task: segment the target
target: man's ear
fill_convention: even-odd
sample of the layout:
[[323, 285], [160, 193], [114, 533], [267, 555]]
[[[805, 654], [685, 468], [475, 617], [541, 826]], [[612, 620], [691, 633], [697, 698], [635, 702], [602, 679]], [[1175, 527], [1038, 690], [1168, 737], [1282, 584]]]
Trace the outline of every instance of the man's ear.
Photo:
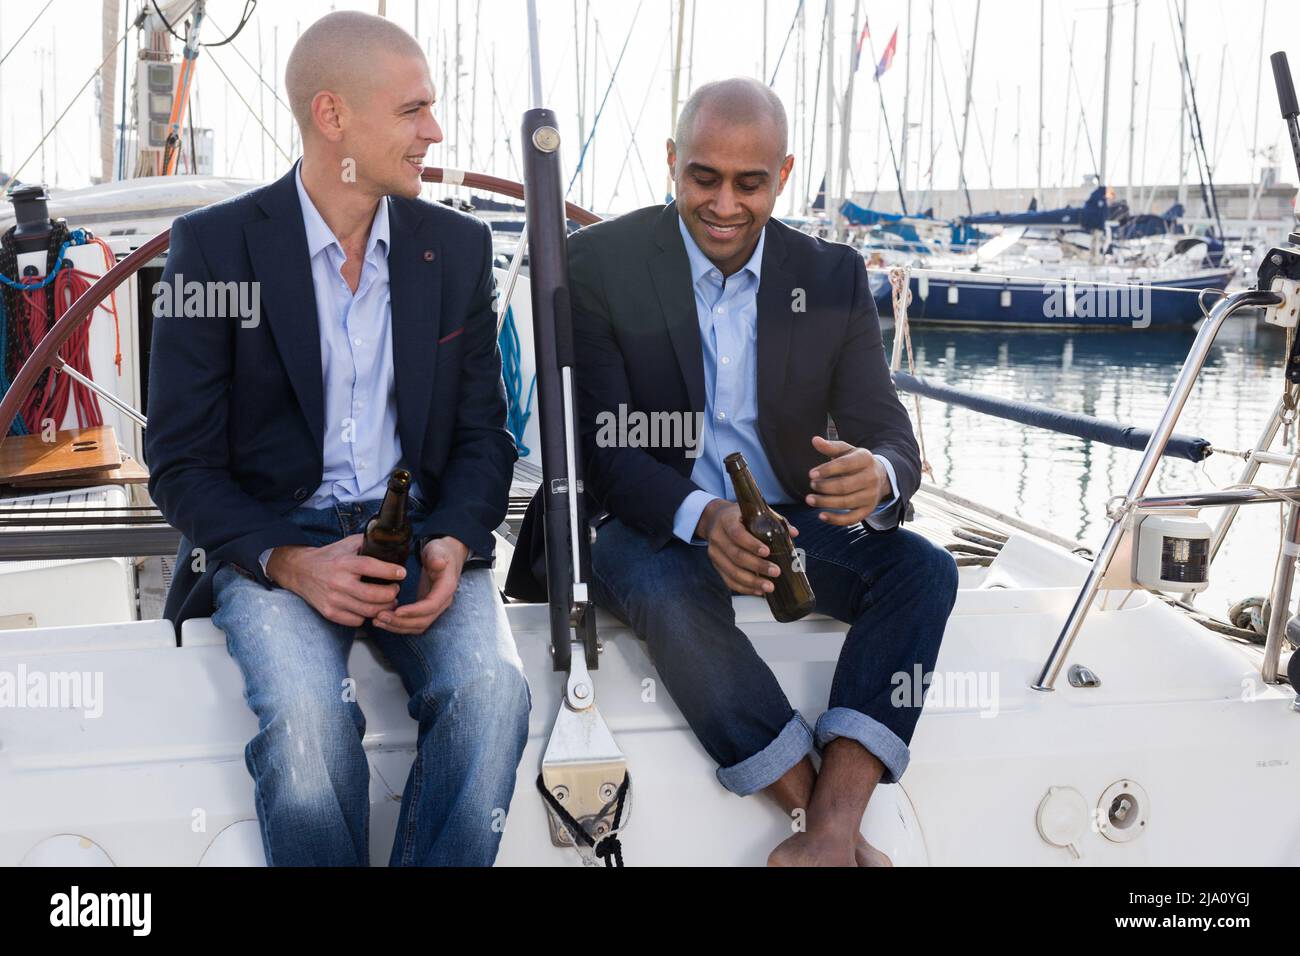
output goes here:
[[669, 137], [666, 141], [666, 159], [669, 170], [670, 176], [675, 182], [676, 176], [675, 168], [677, 156], [676, 147], [673, 139]]
[[778, 196], [782, 193], [786, 185], [793, 168], [794, 162], [794, 156], [791, 154], [786, 156], [785, 160], [779, 170], [778, 179]]
[[311, 116], [318, 132], [329, 142], [338, 142], [343, 136], [343, 115], [346, 109], [340, 98], [330, 91], [320, 91], [313, 98], [311, 104]]

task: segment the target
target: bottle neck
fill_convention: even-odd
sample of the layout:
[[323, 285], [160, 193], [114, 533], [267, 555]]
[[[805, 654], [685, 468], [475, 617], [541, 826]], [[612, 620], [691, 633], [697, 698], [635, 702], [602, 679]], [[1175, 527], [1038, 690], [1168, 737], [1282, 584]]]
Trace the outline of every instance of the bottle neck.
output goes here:
[[747, 466], [743, 465], [731, 471], [731, 478], [742, 513], [746, 518], [753, 517], [766, 510], [766, 504], [751, 472]]
[[378, 522], [381, 527], [396, 528], [403, 526], [407, 521], [408, 495], [408, 484], [391, 480], [378, 514]]

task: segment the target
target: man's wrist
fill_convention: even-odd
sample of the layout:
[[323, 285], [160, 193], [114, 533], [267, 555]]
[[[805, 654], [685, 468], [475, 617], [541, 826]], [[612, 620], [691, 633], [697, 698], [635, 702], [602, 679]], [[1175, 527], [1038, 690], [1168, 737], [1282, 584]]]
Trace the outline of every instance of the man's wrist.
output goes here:
[[707, 539], [720, 511], [728, 505], [727, 499], [715, 498], [706, 504], [696, 525], [695, 536], [701, 539]]
[[296, 545], [276, 546], [266, 555], [266, 559], [263, 563], [263, 572], [272, 583], [291, 589], [290, 582], [292, 575], [293, 559], [297, 552], [304, 550], [306, 546]]
[[435, 542], [446, 542], [452, 544], [461, 555], [460, 567], [462, 567], [471, 554], [469, 547], [457, 538], [449, 535], [431, 535], [419, 540], [420, 548], [419, 552], [423, 561], [424, 555], [429, 546]]

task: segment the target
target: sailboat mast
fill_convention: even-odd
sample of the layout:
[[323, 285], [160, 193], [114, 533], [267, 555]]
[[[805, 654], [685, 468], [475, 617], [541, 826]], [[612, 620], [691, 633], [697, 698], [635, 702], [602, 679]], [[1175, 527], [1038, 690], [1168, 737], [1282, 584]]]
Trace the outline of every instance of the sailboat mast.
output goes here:
[[1100, 157], [1098, 171], [1099, 185], [1106, 185], [1108, 181], [1107, 158], [1111, 69], [1113, 41], [1114, 0], [1107, 0], [1106, 35], [1103, 84], [1103, 106], [1100, 139]]
[[959, 149], [958, 186], [966, 192], [968, 212], [973, 214], [973, 207], [970, 201], [964, 171], [972, 97], [973, 79], [977, 46], [978, 29], [982, 0], [977, 0], [975, 11], [970, 61], [968, 66], [961, 142]]
[[101, 182], [112, 181], [115, 160], [114, 139], [114, 97], [116, 85], [117, 57], [117, 22], [120, 10], [120, 0], [102, 0], [101, 54], [105, 57], [101, 73], [99, 104], [99, 137], [101, 172]]
[[1132, 63], [1130, 86], [1130, 109], [1129, 140], [1126, 201], [1131, 208], [1134, 197], [1133, 166], [1136, 149], [1136, 119], [1135, 115], [1136, 107], [1138, 52], [1138, 32], [1140, 0], [1134, 0], [1133, 21], [1133, 40]]
[[[836, 212], [837, 228], [840, 224], [839, 206], [848, 196], [847, 176], [848, 178], [852, 106], [856, 72], [851, 54], [845, 92], [842, 108], [840, 150]], [[850, 50], [858, 35], [861, 0], [855, 0], [852, 22], [852, 32], [850, 38]]]
[[898, 165], [899, 173], [899, 185], [900, 193], [905, 201], [906, 193], [906, 182], [910, 116], [910, 73], [912, 0], [908, 0], [906, 13], [907, 17], [904, 64], [905, 78], [903, 121], [901, 135], [899, 161]]
[[826, 81], [825, 96], [826, 152], [823, 200], [825, 213], [831, 217], [834, 229], [838, 229], [838, 210], [833, 203], [830, 193], [833, 186], [834, 138], [834, 20], [835, 0], [826, 0], [825, 21], [825, 39]]
[[[1185, 71], [1188, 67], [1184, 63], [1181, 51], [1178, 55], [1180, 70], [1180, 93], [1179, 160], [1178, 203], [1186, 206], [1187, 198], [1187, 159], [1186, 142], [1188, 111], [1187, 107]], [[1185, 47], [1187, 15], [1187, 2], [1183, 0], [1180, 24], [1182, 46]]]
[[1259, 111], [1263, 70], [1263, 51], [1267, 13], [1267, 0], [1264, 0], [1261, 15], [1260, 37], [1257, 58], [1257, 83], [1253, 125], [1251, 154], [1252, 170], [1252, 180], [1250, 200], [1248, 207], [1247, 218], [1254, 219], [1257, 213], [1259, 199], [1262, 189], [1262, 172], [1258, 172], [1258, 145]]
[[[685, 0], [678, 0], [677, 11], [677, 30], [673, 69], [670, 114], [670, 135], [676, 137], [676, 132], [679, 108], [680, 82], [685, 19]], [[667, 177], [666, 195], [672, 195], [673, 191], [672, 177], [670, 173]]]
[[[575, 46], [575, 55], [573, 59], [575, 74], [575, 88], [577, 96], [578, 143], [586, 142], [584, 86], [582, 80], [582, 63], [579, 21], [579, 0], [573, 0], [573, 22]], [[586, 205], [585, 178], [580, 176], [578, 183], [579, 205]]]
[[1037, 175], [1036, 198], [1042, 199], [1043, 179], [1043, 151], [1044, 129], [1043, 116], [1044, 94], [1045, 60], [1045, 0], [1040, 0], [1040, 50], [1038, 100], [1037, 155], [1036, 165]]

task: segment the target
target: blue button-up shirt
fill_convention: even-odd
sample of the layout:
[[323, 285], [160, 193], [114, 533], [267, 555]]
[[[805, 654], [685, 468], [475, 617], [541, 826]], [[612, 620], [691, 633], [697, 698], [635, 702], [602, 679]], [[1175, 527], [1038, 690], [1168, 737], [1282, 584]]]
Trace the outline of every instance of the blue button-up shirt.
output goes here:
[[[363, 267], [355, 294], [341, 273], [348, 256], [304, 189], [299, 162], [294, 176], [304, 222], [320, 339], [324, 402], [323, 481], [303, 506], [318, 509], [346, 502], [383, 498], [392, 469], [405, 465], [397, 427], [388, 264], [390, 237], [387, 198], [379, 202], [365, 248]], [[272, 548], [259, 555], [265, 571]], [[412, 496], [420, 495], [413, 475], [410, 487]]]
[[[702, 345], [706, 402], [698, 454], [690, 478], [697, 487], [680, 505], [674, 517], [674, 535], [691, 544], [700, 515], [711, 499], [736, 500], [724, 463], [725, 456], [737, 451], [742, 453], [766, 502], [775, 505], [791, 501], [773, 471], [758, 433], [757, 300], [765, 238], [764, 230], [748, 262], [737, 272], [726, 278], [700, 249], [678, 215], [678, 223], [689, 261]], [[877, 507], [872, 517], [886, 511], [897, 499], [897, 485], [892, 465], [883, 456], [875, 456], [885, 467], [894, 496]]]
[[[306, 192], [299, 167], [295, 177], [303, 216], [319, 326], [324, 394], [323, 481], [304, 506], [321, 509], [337, 503], [382, 499], [391, 470], [404, 464], [397, 424], [388, 265], [390, 238], [387, 199], [379, 201], [365, 248], [363, 266], [355, 293], [341, 274], [347, 255]], [[418, 496], [418, 488], [413, 478], [411, 491]]]

